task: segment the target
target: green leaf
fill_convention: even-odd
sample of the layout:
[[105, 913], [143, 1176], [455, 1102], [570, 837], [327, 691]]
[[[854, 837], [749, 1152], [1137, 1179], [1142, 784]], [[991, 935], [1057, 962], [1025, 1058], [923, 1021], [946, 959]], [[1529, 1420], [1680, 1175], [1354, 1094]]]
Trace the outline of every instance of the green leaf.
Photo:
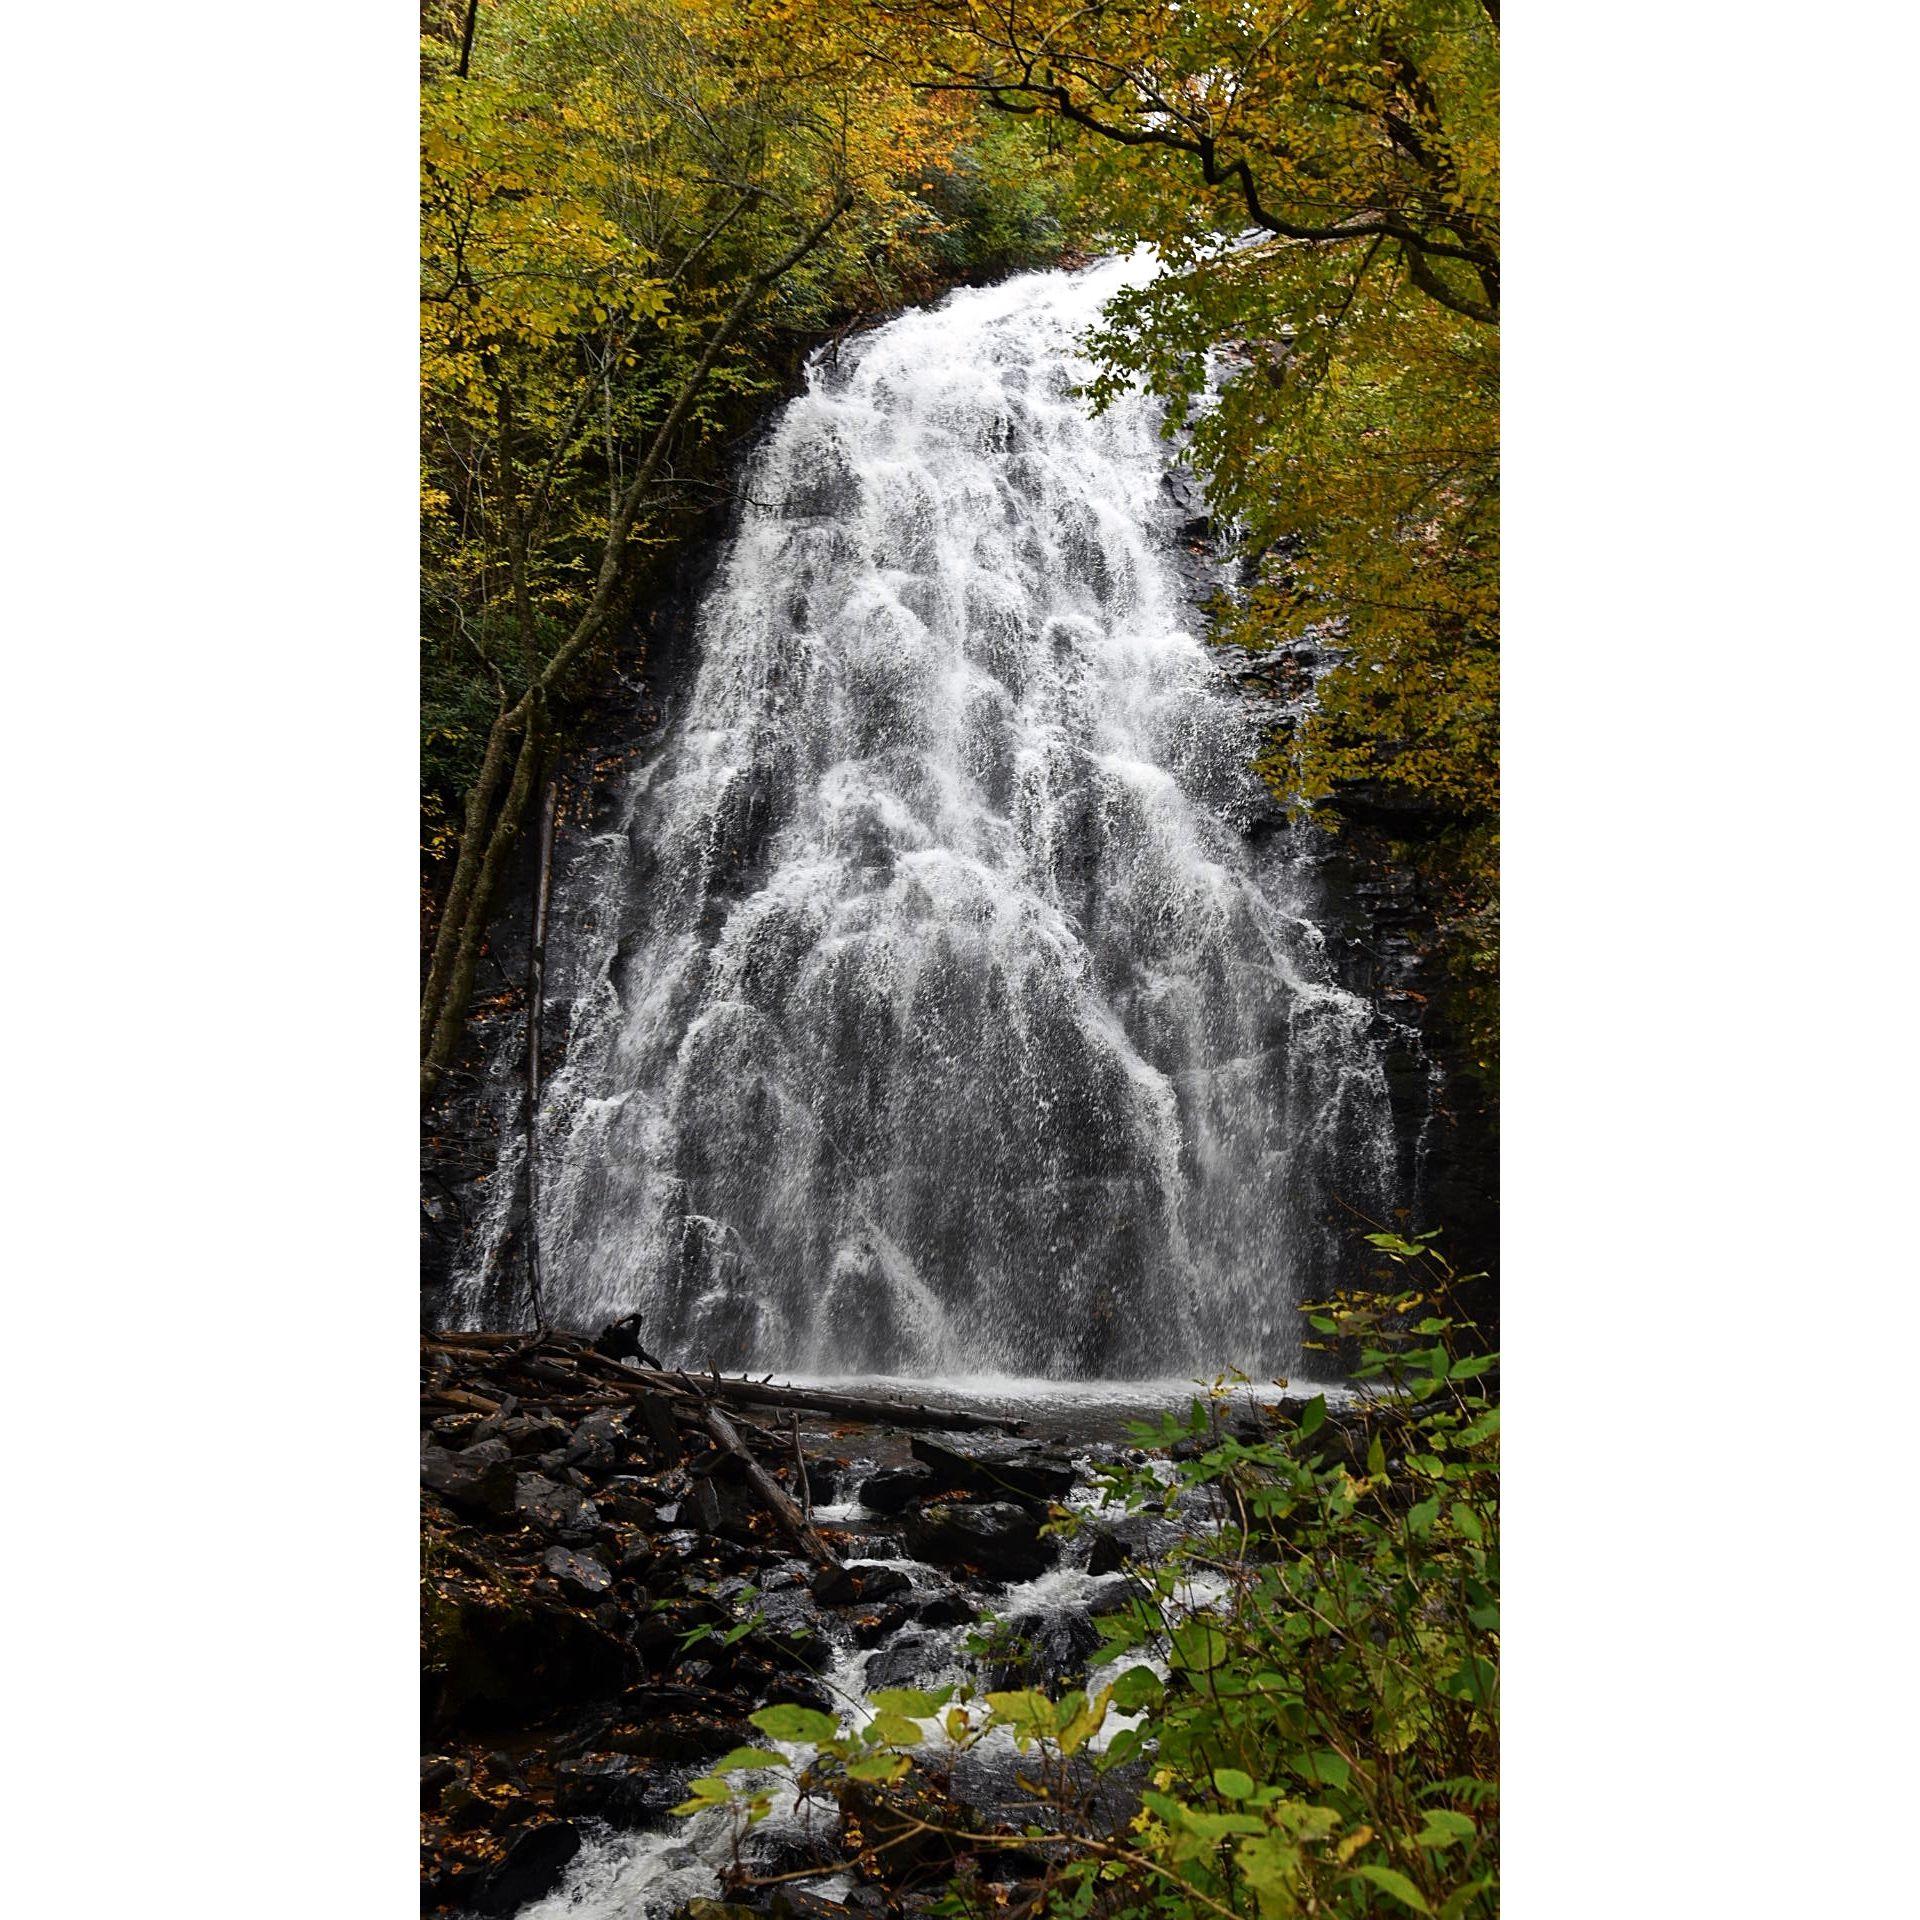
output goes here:
[[1486, 1536], [1478, 1513], [1464, 1502], [1455, 1502], [1449, 1511], [1454, 1523], [1467, 1538], [1476, 1544], [1481, 1544]]
[[1351, 1772], [1348, 1763], [1339, 1755], [1326, 1749], [1303, 1754], [1296, 1763], [1299, 1771], [1314, 1784], [1344, 1791], [1350, 1786]]
[[1208, 1671], [1221, 1665], [1227, 1657], [1228, 1643], [1225, 1635], [1212, 1622], [1195, 1618], [1184, 1622], [1173, 1632], [1171, 1663], [1174, 1667], [1192, 1671]]
[[853, 1760], [846, 1765], [847, 1777], [859, 1781], [890, 1783], [901, 1778], [908, 1772], [911, 1763], [905, 1755], [885, 1753], [875, 1753]]
[[761, 1748], [739, 1747], [732, 1750], [714, 1764], [714, 1774], [722, 1774], [743, 1770], [787, 1765], [786, 1757], [779, 1752]]
[[733, 1794], [729, 1781], [713, 1776], [694, 1779], [690, 1784], [690, 1797], [672, 1809], [675, 1814], [688, 1815], [729, 1803]]
[[1054, 1724], [1053, 1704], [1045, 1694], [1029, 1689], [1012, 1691], [990, 1692], [986, 1695], [987, 1703], [997, 1717], [1017, 1728], [1050, 1731]]
[[1376, 1434], [1370, 1442], [1367, 1457], [1367, 1469], [1370, 1477], [1383, 1477], [1385, 1473], [1385, 1457], [1383, 1444], [1380, 1436]]
[[952, 1687], [941, 1689], [938, 1694], [918, 1689], [899, 1688], [878, 1690], [869, 1696], [872, 1704], [878, 1711], [903, 1715], [916, 1721], [933, 1717], [952, 1695]]
[[1440, 1920], [1459, 1920], [1475, 1897], [1493, 1884], [1493, 1876], [1485, 1875], [1457, 1889], [1446, 1899], [1440, 1911]]
[[[1317, 1395], [1305, 1405], [1300, 1416], [1298, 1430], [1301, 1437], [1309, 1437], [1321, 1427], [1327, 1416], [1325, 1395]], [[1328, 1322], [1325, 1331], [1333, 1331], [1332, 1323]]]
[[838, 1732], [838, 1722], [830, 1715], [794, 1704], [782, 1704], [762, 1709], [748, 1716], [750, 1723], [773, 1739], [790, 1742], [816, 1742], [832, 1738]]
[[1235, 1850], [1235, 1859], [1250, 1889], [1260, 1898], [1263, 1911], [1282, 1913], [1294, 1911], [1295, 1891], [1299, 1875], [1300, 1851], [1298, 1845], [1278, 1834], [1269, 1834], [1243, 1841]]
[[1425, 1809], [1425, 1825], [1415, 1844], [1436, 1849], [1443, 1849], [1464, 1840], [1470, 1841], [1478, 1835], [1475, 1823], [1466, 1815], [1447, 1808]]
[[1179, 1810], [1179, 1824], [1187, 1831], [1203, 1839], [1216, 1840], [1238, 1834], [1260, 1835], [1266, 1832], [1263, 1822], [1251, 1815], [1230, 1813], [1209, 1813], [1183, 1806]]
[[900, 1713], [884, 1712], [876, 1716], [865, 1732], [868, 1740], [896, 1746], [918, 1744], [922, 1737], [921, 1730], [916, 1721]]
[[1229, 1767], [1222, 1767], [1213, 1769], [1212, 1776], [1213, 1784], [1223, 1798], [1236, 1801], [1244, 1801], [1254, 1793], [1256, 1784], [1252, 1777], [1242, 1770]]
[[1412, 1911], [1422, 1914], [1430, 1914], [1432, 1910], [1419, 1890], [1408, 1878], [1397, 1870], [1383, 1865], [1365, 1865], [1354, 1870], [1352, 1877], [1361, 1877], [1378, 1886]]
[[1095, 1757], [1096, 1769], [1104, 1772], [1124, 1764], [1136, 1756], [1145, 1744], [1139, 1729], [1127, 1728], [1117, 1733], [1104, 1751]]
[[1083, 1703], [1075, 1713], [1064, 1721], [1058, 1737], [1063, 1754], [1072, 1755], [1096, 1733], [1104, 1722], [1108, 1710], [1109, 1696], [1104, 1693], [1092, 1703]]
[[1114, 1683], [1114, 1703], [1121, 1713], [1140, 1713], [1141, 1707], [1156, 1707], [1168, 1696], [1164, 1680], [1150, 1667], [1129, 1667]]

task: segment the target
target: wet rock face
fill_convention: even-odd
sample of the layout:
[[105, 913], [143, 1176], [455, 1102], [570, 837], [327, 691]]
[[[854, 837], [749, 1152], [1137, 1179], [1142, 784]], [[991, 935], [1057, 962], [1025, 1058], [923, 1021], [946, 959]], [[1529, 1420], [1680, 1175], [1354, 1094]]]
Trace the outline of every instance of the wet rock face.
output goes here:
[[897, 1569], [879, 1565], [855, 1563], [825, 1570], [816, 1578], [811, 1589], [813, 1598], [822, 1605], [836, 1607], [857, 1605], [871, 1606], [909, 1592], [911, 1584], [906, 1575]]
[[1078, 1681], [1086, 1672], [1091, 1659], [1100, 1644], [1100, 1634], [1091, 1617], [1070, 1611], [1050, 1614], [1029, 1613], [1014, 1616], [1005, 1623], [1002, 1639], [1006, 1650], [989, 1669], [989, 1684], [996, 1689], [1029, 1688], [1058, 1690]]
[[509, 1446], [496, 1438], [453, 1452], [433, 1445], [422, 1449], [421, 1483], [461, 1513], [478, 1517], [501, 1516], [513, 1510], [516, 1494], [516, 1481]]
[[1042, 1516], [1030, 1508], [1007, 1501], [960, 1502], [943, 1500], [909, 1512], [905, 1517], [905, 1538], [911, 1554], [938, 1566], [971, 1568], [994, 1580], [1020, 1580], [1034, 1578], [1054, 1562], [1054, 1548], [1041, 1537]]
[[868, 1476], [858, 1484], [858, 1497], [861, 1503], [874, 1512], [891, 1515], [903, 1512], [910, 1505], [929, 1496], [939, 1489], [934, 1475], [923, 1469], [913, 1468], [877, 1472]]
[[910, 1444], [914, 1457], [928, 1467], [934, 1482], [942, 1491], [960, 1490], [986, 1497], [1045, 1503], [1065, 1498], [1077, 1478], [1071, 1461], [1019, 1445], [953, 1444], [922, 1434], [914, 1434]]
[[569, 1822], [545, 1822], [522, 1830], [509, 1842], [504, 1860], [486, 1880], [473, 1905], [479, 1914], [505, 1916], [554, 1890], [580, 1846], [580, 1834]]

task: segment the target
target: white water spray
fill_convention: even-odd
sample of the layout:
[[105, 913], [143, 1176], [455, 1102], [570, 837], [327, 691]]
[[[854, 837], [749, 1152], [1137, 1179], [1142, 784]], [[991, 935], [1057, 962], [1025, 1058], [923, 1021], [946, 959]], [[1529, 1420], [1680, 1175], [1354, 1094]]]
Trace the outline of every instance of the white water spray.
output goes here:
[[[585, 1326], [639, 1307], [652, 1345], [680, 1359], [824, 1371], [1116, 1378], [1286, 1368], [1298, 1360], [1291, 1307], [1328, 1273], [1332, 1193], [1379, 1207], [1391, 1199], [1395, 1150], [1376, 1012], [1334, 984], [1320, 952], [1310, 862], [1256, 857], [1248, 842], [1250, 723], [1203, 646], [1153, 401], [1130, 393], [1096, 419], [1074, 389], [1093, 374], [1081, 342], [1108, 296], [1150, 269], [1125, 260], [960, 292], [820, 357], [750, 467], [737, 530], [696, 625], [697, 670], [663, 741], [631, 780], [619, 829], [587, 843], [557, 882], [590, 939], [579, 954], [568, 1057], [543, 1106], [540, 1232], [552, 1315]], [[464, 1283], [463, 1310], [490, 1313], [482, 1260]]]

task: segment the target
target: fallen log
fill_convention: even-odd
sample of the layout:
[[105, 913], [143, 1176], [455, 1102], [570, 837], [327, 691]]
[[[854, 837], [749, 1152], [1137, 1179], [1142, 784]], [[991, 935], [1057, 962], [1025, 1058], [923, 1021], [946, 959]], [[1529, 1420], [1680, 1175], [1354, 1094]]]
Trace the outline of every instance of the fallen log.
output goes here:
[[436, 1404], [445, 1404], [462, 1410], [477, 1411], [490, 1416], [500, 1411], [500, 1401], [452, 1388], [433, 1387], [424, 1391], [422, 1397]]
[[[883, 1398], [708, 1374], [697, 1378], [682, 1372], [639, 1367], [572, 1344], [580, 1335], [551, 1335], [536, 1345], [566, 1356], [562, 1365], [591, 1371], [599, 1380], [616, 1381], [628, 1390], [661, 1393], [680, 1403], [719, 1400], [736, 1407], [766, 1407], [816, 1412], [852, 1421], [932, 1430], [1022, 1433], [1024, 1424], [1016, 1420]], [[491, 1350], [528, 1336], [473, 1333], [433, 1333], [422, 1342], [427, 1350], [507, 1369], [517, 1362], [522, 1371], [532, 1372], [523, 1354], [509, 1358]]]
[[702, 1411], [703, 1424], [723, 1448], [742, 1463], [748, 1480], [761, 1501], [809, 1556], [824, 1568], [839, 1568], [840, 1562], [832, 1548], [813, 1527], [787, 1493], [750, 1452], [735, 1429], [718, 1408], [708, 1404]]
[[722, 1401], [735, 1406], [761, 1406], [819, 1412], [854, 1421], [933, 1430], [1023, 1432], [1020, 1421], [906, 1402], [720, 1376], [695, 1377], [628, 1366], [618, 1362], [603, 1362], [602, 1377], [621, 1376], [638, 1388], [675, 1392], [684, 1397]]

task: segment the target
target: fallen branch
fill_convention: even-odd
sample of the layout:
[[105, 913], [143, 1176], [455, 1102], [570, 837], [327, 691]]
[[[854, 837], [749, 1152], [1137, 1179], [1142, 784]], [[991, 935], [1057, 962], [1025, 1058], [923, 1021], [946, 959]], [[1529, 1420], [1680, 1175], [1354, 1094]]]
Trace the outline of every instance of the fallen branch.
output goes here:
[[840, 1562], [832, 1548], [813, 1527], [778, 1482], [756, 1460], [726, 1417], [715, 1406], [707, 1405], [702, 1412], [703, 1423], [719, 1444], [742, 1463], [749, 1482], [762, 1502], [809, 1556], [824, 1568], [839, 1568]]
[[[709, 1374], [701, 1376], [641, 1367], [594, 1352], [581, 1335], [556, 1333], [510, 1357], [533, 1379], [552, 1379], [526, 1360], [534, 1350], [551, 1353], [563, 1366], [590, 1371], [598, 1381], [618, 1384], [631, 1393], [651, 1392], [696, 1405], [715, 1400], [734, 1407], [765, 1407], [822, 1413], [839, 1419], [911, 1429], [1021, 1433], [1024, 1425], [1016, 1420], [916, 1403]], [[509, 1339], [525, 1341], [527, 1337], [438, 1332], [424, 1338], [424, 1349], [506, 1370], [510, 1358], [498, 1351]], [[585, 1386], [576, 1375], [568, 1384]]]

